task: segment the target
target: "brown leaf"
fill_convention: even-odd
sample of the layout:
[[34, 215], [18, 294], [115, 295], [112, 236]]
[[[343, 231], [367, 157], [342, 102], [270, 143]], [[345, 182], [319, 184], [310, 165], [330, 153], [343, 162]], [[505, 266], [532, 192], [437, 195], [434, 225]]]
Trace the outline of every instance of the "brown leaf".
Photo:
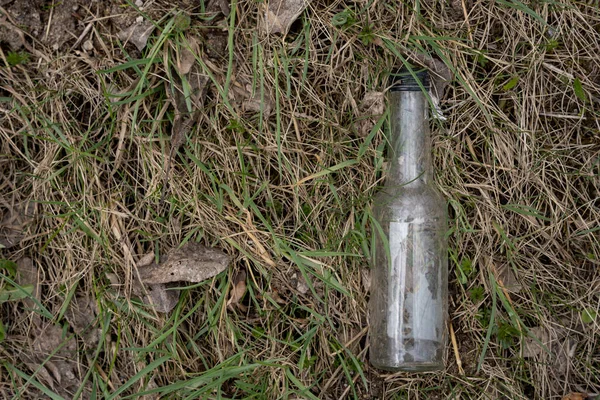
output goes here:
[[146, 47], [147, 41], [155, 27], [151, 22], [138, 19], [135, 23], [127, 28], [123, 29], [117, 33], [117, 37], [121, 40], [126, 42], [130, 42], [135, 45], [138, 50], [141, 51]]
[[523, 357], [525, 358], [529, 358], [537, 356], [541, 354], [545, 351], [544, 346], [549, 349], [550, 344], [551, 346], [550, 332], [546, 329], [542, 327], [534, 327], [529, 329], [531, 335], [535, 336], [535, 338], [530, 336], [526, 337], [524, 342]]
[[192, 36], [187, 41], [187, 46], [183, 46], [181, 52], [177, 61], [177, 67], [179, 74], [184, 75], [188, 74], [193, 66], [196, 62], [196, 56], [199, 52], [199, 47], [197, 42]]
[[523, 353], [523, 358], [534, 358], [552, 365], [552, 370], [559, 376], [566, 376], [569, 366], [574, 355], [574, 351], [578, 342], [574, 337], [568, 335], [568, 330], [559, 327], [555, 328], [535, 327], [528, 329], [536, 339], [529, 336], [525, 338]]
[[161, 283], [162, 284], [155, 284], [147, 285], [146, 294], [142, 297], [142, 301], [146, 304], [152, 305], [157, 312], [166, 313], [170, 312], [178, 303], [180, 294], [179, 290], [169, 290], [169, 286]]
[[209, 13], [216, 13], [220, 12], [224, 14], [226, 16], [228, 16], [230, 12], [230, 5], [228, 0], [210, 0], [206, 8], [206, 12]]
[[293, 288], [294, 287], [299, 293], [303, 294], [307, 294], [310, 289], [305, 280], [303, 276], [296, 273], [294, 273], [291, 278], [290, 282]]
[[140, 258], [137, 263], [137, 267], [141, 267], [149, 265], [154, 261], [155, 257], [155, 253], [153, 252], [149, 252]]
[[49, 371], [45, 366], [41, 366], [36, 362], [29, 362], [25, 360], [25, 356], [21, 356], [25, 365], [32, 371], [37, 371], [37, 378], [42, 382], [49, 386], [54, 391], [54, 381]]
[[25, 202], [15, 205], [11, 205], [7, 204], [0, 223], [0, 248], [10, 248], [17, 245], [25, 238], [24, 231], [34, 218], [36, 210], [36, 204], [32, 202]]
[[230, 297], [226, 305], [230, 307], [233, 306], [243, 306], [239, 302], [243, 297], [246, 291], [246, 278], [247, 274], [245, 270], [240, 270], [235, 276], [233, 280], [233, 286], [230, 292]]
[[384, 93], [379, 91], [370, 91], [366, 92], [363, 98], [359, 107], [360, 112], [364, 115], [371, 116], [380, 116], [384, 113], [385, 109], [384, 97]]
[[139, 268], [139, 272], [140, 278], [144, 284], [157, 284], [181, 281], [192, 282], [201, 282], [214, 276], [226, 269], [230, 261], [230, 257], [220, 250], [209, 248], [197, 243], [189, 242], [180, 248], [171, 250], [159, 264], [154, 263], [148, 266]]
[[364, 137], [368, 136], [376, 122], [375, 119], [382, 115], [385, 111], [384, 92], [371, 91], [366, 93], [358, 108], [359, 120], [356, 125], [359, 136]]
[[281, 304], [287, 304], [288, 302], [287, 300], [283, 298], [279, 295], [279, 291], [275, 290], [274, 289], [270, 295], [270, 296], [276, 303]]
[[[32, 258], [24, 257], [17, 261], [17, 277], [16, 281], [20, 286], [33, 285], [32, 297], [38, 300], [41, 300], [40, 282], [40, 278], [38, 270], [33, 263]], [[30, 298], [25, 298], [23, 301], [27, 309], [34, 309], [36, 305], [34, 301]]]
[[562, 397], [562, 400], [583, 400], [588, 398], [589, 397], [586, 393], [572, 392]]
[[260, 94], [251, 97], [247, 100], [242, 103], [242, 107], [243, 111], [249, 111], [253, 112], [258, 113], [262, 110], [263, 114], [265, 118], [269, 118], [271, 114], [274, 107], [273, 105], [274, 103], [270, 97], [264, 95], [264, 101], [260, 101]]
[[432, 94], [439, 100], [443, 98], [445, 90], [451, 81], [453, 76], [452, 72], [444, 62], [428, 55], [412, 52], [411, 57], [428, 68], [430, 72], [431, 90]]
[[23, 353], [19, 356], [23, 361], [33, 371], [40, 370], [42, 380], [46, 381], [55, 390], [62, 396], [67, 396], [75, 392], [81, 384], [81, 380], [78, 376], [79, 367], [77, 363], [77, 346], [75, 341], [67, 336], [63, 337], [63, 330], [60, 325], [48, 324], [46, 326], [35, 326], [31, 333], [31, 344], [29, 353]]
[[66, 311], [65, 316], [67, 320], [77, 335], [81, 337], [88, 346], [93, 347], [98, 343], [101, 331], [99, 328], [95, 328], [94, 326], [98, 312], [97, 304], [93, 299], [86, 297], [74, 297], [69, 304]]
[[278, 33], [286, 34], [292, 24], [304, 10], [308, 4], [308, 0], [271, 0], [268, 4], [266, 12], [266, 27], [267, 33], [273, 34]]
[[502, 285], [507, 290], [512, 293], [518, 293], [523, 288], [517, 279], [510, 265], [508, 264], [504, 264], [497, 268], [497, 279]]

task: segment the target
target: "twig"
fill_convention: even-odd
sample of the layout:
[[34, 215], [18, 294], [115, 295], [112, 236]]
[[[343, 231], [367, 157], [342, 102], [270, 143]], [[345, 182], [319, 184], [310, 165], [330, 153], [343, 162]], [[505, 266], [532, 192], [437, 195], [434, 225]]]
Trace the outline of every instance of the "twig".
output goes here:
[[455, 356], [456, 362], [459, 372], [460, 375], [464, 375], [464, 371], [462, 367], [462, 362], [461, 360], [457, 342], [453, 325], [451, 321], [449, 321], [449, 326], [450, 336], [453, 347], [453, 351]]

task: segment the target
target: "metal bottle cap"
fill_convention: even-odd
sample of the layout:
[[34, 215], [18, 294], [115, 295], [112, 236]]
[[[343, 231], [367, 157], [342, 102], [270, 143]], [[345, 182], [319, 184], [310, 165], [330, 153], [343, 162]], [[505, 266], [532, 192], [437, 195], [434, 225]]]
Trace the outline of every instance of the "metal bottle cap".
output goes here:
[[391, 86], [390, 91], [420, 91], [422, 90], [416, 79], [420, 81], [424, 89], [428, 90], [430, 86], [429, 75], [426, 69], [418, 70], [413, 67], [414, 77], [405, 66], [390, 75], [390, 84]]

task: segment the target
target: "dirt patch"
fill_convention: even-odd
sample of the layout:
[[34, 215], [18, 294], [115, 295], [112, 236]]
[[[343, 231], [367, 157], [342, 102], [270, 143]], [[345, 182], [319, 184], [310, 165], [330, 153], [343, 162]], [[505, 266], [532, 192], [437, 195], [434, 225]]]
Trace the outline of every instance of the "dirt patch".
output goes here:
[[22, 47], [26, 33], [36, 38], [40, 38], [44, 31], [42, 20], [42, 12], [41, 8], [44, 3], [42, 0], [22, 1], [5, 2], [4, 7], [8, 14], [1, 17], [0, 30], [0, 41], [9, 45], [12, 50], [16, 50]]

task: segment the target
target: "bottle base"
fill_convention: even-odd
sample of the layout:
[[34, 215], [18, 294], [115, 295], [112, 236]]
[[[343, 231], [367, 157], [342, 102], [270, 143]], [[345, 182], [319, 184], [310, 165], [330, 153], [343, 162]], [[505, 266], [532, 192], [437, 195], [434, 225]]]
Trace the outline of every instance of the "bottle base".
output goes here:
[[440, 363], [404, 363], [396, 365], [392, 365], [380, 363], [374, 360], [371, 360], [371, 365], [378, 369], [393, 372], [429, 372], [440, 371], [445, 368], [444, 364]]

